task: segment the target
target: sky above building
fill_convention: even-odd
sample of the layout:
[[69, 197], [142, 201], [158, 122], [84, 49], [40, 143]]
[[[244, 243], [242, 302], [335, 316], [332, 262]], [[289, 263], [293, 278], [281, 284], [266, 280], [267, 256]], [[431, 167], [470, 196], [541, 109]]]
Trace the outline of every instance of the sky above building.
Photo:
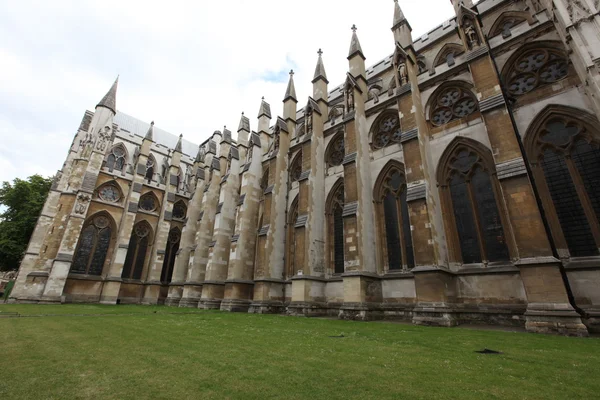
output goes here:
[[[254, 131], [261, 97], [270, 103], [274, 116], [282, 113], [282, 104], [290, 69], [293, 69], [300, 109], [312, 93], [312, 79], [317, 59], [317, 51], [321, 47], [331, 89], [343, 82], [348, 66], [347, 55], [351, 37], [351, 25], [356, 24], [368, 67], [392, 53], [394, 44], [391, 30], [394, 7], [393, 0], [307, 0], [296, 2], [278, 0], [180, 1], [105, 0], [101, 1], [75, 0], [36, 1], [30, 0], [0, 0], [0, 170], [0, 182], [37, 174], [51, 176], [61, 167], [85, 110], [92, 110], [109, 88], [116, 76], [120, 75], [117, 104], [119, 110], [147, 122], [154, 120], [158, 127], [198, 144], [226, 124], [234, 132], [243, 111], [250, 119]], [[450, 0], [398, 0], [413, 29], [413, 38], [417, 38], [454, 16]]]

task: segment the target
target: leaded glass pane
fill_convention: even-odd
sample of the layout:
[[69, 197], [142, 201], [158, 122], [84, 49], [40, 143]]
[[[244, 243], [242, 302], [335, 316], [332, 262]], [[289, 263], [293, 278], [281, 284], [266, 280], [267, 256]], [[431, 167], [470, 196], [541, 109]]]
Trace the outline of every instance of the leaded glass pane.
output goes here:
[[156, 199], [151, 194], [147, 194], [147, 195], [142, 196], [141, 200], [140, 198], [139, 206], [142, 210], [149, 211], [149, 212], [153, 211], [157, 208]]
[[103, 269], [110, 244], [111, 236], [111, 228], [106, 228], [101, 230], [98, 236], [98, 240], [96, 246], [91, 262], [88, 274], [91, 275], [96, 275], [98, 276], [102, 274]]
[[334, 210], [333, 216], [334, 222], [334, 270], [336, 274], [340, 274], [344, 272], [344, 242], [343, 219], [343, 212], [342, 207], [336, 206]]
[[389, 179], [389, 184], [391, 188], [395, 191], [398, 191], [403, 182], [402, 175], [397, 171], [395, 171], [392, 175], [390, 181]]
[[560, 121], [554, 121], [556, 122], [551, 122], [546, 125], [546, 132], [539, 138], [543, 141], [558, 146], [563, 146], [567, 144], [571, 141], [572, 137], [579, 133], [579, 128], [575, 126], [566, 126], [564, 122]]
[[537, 79], [535, 75], [531, 74], [523, 74], [518, 76], [511, 81], [509, 85], [509, 91], [516, 95], [521, 95], [531, 91], [537, 86]]
[[475, 102], [472, 98], [468, 97], [459, 101], [455, 107], [454, 110], [455, 115], [461, 118], [465, 117], [471, 114], [476, 111], [477, 107]]
[[568, 72], [568, 64], [563, 60], [556, 60], [544, 67], [540, 71], [540, 77], [543, 82], [550, 83], [555, 82], [567, 76]]
[[557, 213], [558, 218], [570, 252], [573, 257], [598, 255], [598, 250], [591, 232], [589, 224], [566, 164], [564, 158], [553, 151], [549, 149], [544, 152], [544, 157], [541, 164], [545, 175], [547, 184]]
[[114, 169], [121, 171], [123, 169], [124, 165], [124, 158], [120, 158], [122, 157], [118, 158], [117, 158]]
[[465, 264], [482, 262], [481, 251], [480, 252], [479, 242], [472, 206], [469, 197], [467, 184], [464, 179], [458, 175], [454, 175], [451, 181], [450, 188], [452, 202], [463, 262]]
[[460, 91], [457, 89], [452, 88], [448, 90], [441, 95], [439, 99], [439, 104], [446, 107], [449, 107], [453, 105], [460, 99], [461, 95]]
[[109, 170], [113, 170], [115, 165], [116, 157], [112, 154], [110, 154], [107, 159], [106, 166]]
[[452, 111], [448, 108], [440, 108], [436, 110], [435, 110], [432, 118], [432, 122], [436, 125], [439, 126], [443, 125], [452, 120], [452, 115], [453, 117]]
[[571, 155], [572, 159], [575, 164], [582, 179], [587, 193], [599, 224], [600, 222], [600, 150], [594, 147], [585, 141], [580, 139], [575, 145], [572, 150]]
[[529, 72], [536, 71], [543, 66], [546, 60], [546, 53], [541, 51], [535, 52], [530, 53], [519, 60], [517, 64], [519, 69], [524, 72]]
[[186, 208], [185, 204], [182, 202], [178, 202], [174, 205], [173, 212], [173, 218], [183, 220], [186, 216], [187, 209]]
[[401, 246], [400, 239], [399, 224], [396, 198], [393, 194], [388, 192], [383, 201], [385, 221], [386, 241], [387, 246], [388, 264], [390, 270], [398, 270], [402, 268]]
[[101, 200], [109, 202], [118, 202], [120, 199], [120, 192], [116, 186], [110, 184], [104, 186], [99, 189], [98, 194]]
[[490, 178], [481, 168], [477, 168], [471, 179], [472, 188], [477, 206], [477, 211], [481, 225], [484, 243], [489, 261], [509, 261], [509, 255], [504, 233]]
[[79, 241], [79, 246], [76, 254], [75, 254], [73, 263], [70, 272], [78, 274], [86, 274], [89, 261], [91, 254], [93, 250], [94, 242], [96, 238], [96, 227], [92, 225], [88, 225], [81, 233]]
[[470, 170], [473, 165], [477, 162], [478, 156], [466, 150], [461, 150], [456, 158], [452, 163], [452, 167], [464, 173]]
[[410, 220], [409, 211], [407, 201], [407, 192], [406, 190], [401, 193], [400, 201], [402, 216], [402, 225], [404, 239], [406, 259], [407, 265], [410, 270], [415, 267], [414, 253]]

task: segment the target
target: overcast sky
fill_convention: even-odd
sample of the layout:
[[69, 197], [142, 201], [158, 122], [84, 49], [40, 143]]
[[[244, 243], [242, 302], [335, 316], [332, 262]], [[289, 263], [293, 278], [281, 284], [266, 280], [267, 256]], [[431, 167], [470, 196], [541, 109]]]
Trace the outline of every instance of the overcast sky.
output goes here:
[[[317, 50], [321, 47], [331, 88], [342, 83], [348, 67], [347, 55], [351, 37], [350, 27], [355, 24], [369, 67], [392, 52], [394, 44], [392, 32], [393, 0], [305, 0], [297, 2], [286, 0], [169, 1], [107, 0], [98, 1], [80, 0], [0, 0], [0, 182], [37, 173], [50, 177], [62, 166], [74, 134], [86, 109], [93, 110], [119, 73], [120, 77], [117, 99], [117, 109], [147, 122], [154, 120], [157, 126], [174, 134], [183, 133], [186, 139], [197, 144], [225, 125], [235, 132], [242, 110], [251, 118], [251, 128], [256, 130], [256, 120], [262, 95], [270, 104], [274, 115], [282, 113], [282, 102], [290, 68], [294, 70], [300, 108], [312, 92], [311, 82], [317, 58]], [[413, 38], [417, 38], [454, 15], [450, 0], [400, 0], [400, 4], [413, 29]]]

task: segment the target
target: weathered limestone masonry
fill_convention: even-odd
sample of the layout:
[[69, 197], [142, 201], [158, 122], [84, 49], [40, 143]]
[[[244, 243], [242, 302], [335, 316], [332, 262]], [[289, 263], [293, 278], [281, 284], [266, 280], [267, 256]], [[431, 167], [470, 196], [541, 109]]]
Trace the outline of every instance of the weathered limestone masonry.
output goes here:
[[346, 76], [341, 85], [330, 89], [320, 49], [314, 76], [312, 97], [298, 100], [292, 72], [284, 98], [283, 118], [272, 119], [269, 103], [261, 100], [257, 132], [251, 132], [251, 121], [242, 114], [235, 141], [228, 130], [217, 131], [199, 146], [116, 110], [117, 81], [92, 112], [86, 112], [63, 166], [54, 183], [24, 257], [10, 302], [81, 302], [161, 304], [238, 312], [277, 313], [365, 320], [391, 318], [438, 326], [478, 323], [524, 326], [528, 331], [583, 336], [600, 330], [600, 6], [599, 0], [479, 0], [450, 0], [457, 16], [416, 39], [398, 1], [394, 0], [390, 55], [369, 68], [354, 26]]
[[220, 157], [217, 157], [217, 149], [216, 140], [220, 140], [222, 136], [220, 132], [215, 132], [211, 141], [208, 142], [208, 154], [207, 158], [208, 174], [208, 185], [205, 189], [202, 205], [202, 211], [199, 217], [198, 226], [198, 231], [196, 235], [196, 246], [193, 257], [190, 262], [191, 265], [188, 272], [180, 306], [185, 307], [197, 307], [202, 294], [202, 285], [204, 283], [209, 254], [209, 247], [211, 243], [213, 235], [215, 218], [219, 199], [219, 194], [221, 183], [221, 160], [224, 149], [219, 147]]
[[189, 264], [195, 243], [197, 228], [197, 221], [202, 209], [202, 203], [205, 187], [205, 174], [204, 167], [205, 150], [200, 147], [194, 163], [194, 170], [193, 175], [195, 182], [194, 192], [189, 203], [185, 226], [183, 227], [180, 248], [175, 261], [172, 281], [169, 288], [169, 293], [166, 301], [166, 305], [173, 306], [178, 306], [182, 297]]

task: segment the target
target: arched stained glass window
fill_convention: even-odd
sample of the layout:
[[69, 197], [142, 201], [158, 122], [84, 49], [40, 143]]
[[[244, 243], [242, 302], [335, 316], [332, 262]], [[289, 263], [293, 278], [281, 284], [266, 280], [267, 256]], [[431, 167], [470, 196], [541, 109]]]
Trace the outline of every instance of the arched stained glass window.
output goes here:
[[91, 218], [84, 226], [80, 235], [79, 242], [73, 260], [70, 273], [101, 276], [103, 270], [109, 248], [111, 243], [112, 233], [111, 221], [107, 215], [101, 214]]
[[125, 261], [122, 272], [122, 278], [138, 280], [142, 279], [142, 275], [145, 267], [148, 250], [151, 245], [152, 233], [152, 229], [146, 221], [141, 221], [135, 225], [131, 236]]
[[459, 253], [458, 257], [464, 264], [509, 261], [510, 257], [499, 206], [494, 187], [495, 183], [488, 167], [488, 162], [475, 147], [467, 145], [457, 145], [449, 148], [445, 156], [446, 160], [441, 181], [442, 197], [445, 197], [454, 218], [450, 225], [454, 226], [455, 232], [448, 232], [448, 236], [457, 238]]
[[328, 211], [329, 251], [329, 256], [332, 267], [332, 272], [336, 274], [341, 274], [345, 272], [344, 257], [344, 230], [343, 213], [345, 201], [344, 200], [344, 185], [340, 181], [332, 190], [328, 204]]
[[551, 199], [547, 212], [550, 219], [558, 222], [554, 225], [560, 227], [561, 234], [553, 231], [559, 249], [566, 247], [571, 257], [599, 256], [600, 238], [600, 153], [597, 128], [572, 116], [578, 111], [558, 109], [556, 113], [548, 112], [536, 132], [531, 132], [526, 138], [526, 148], [529, 155], [536, 181], [540, 183], [541, 192], [547, 191], [542, 200]]
[[390, 110], [383, 113], [375, 122], [373, 126], [372, 139], [372, 146], [374, 149], [378, 149], [386, 147], [395, 143], [400, 143], [401, 139], [401, 129], [398, 111]]
[[158, 201], [155, 195], [151, 192], [147, 192], [146, 194], [142, 195], [139, 201], [139, 208], [144, 211], [151, 212], [155, 212], [159, 206]]
[[470, 90], [459, 86], [450, 85], [445, 87], [433, 94], [430, 103], [430, 120], [434, 126], [442, 126], [454, 120], [464, 118], [478, 111], [478, 101]]
[[412, 269], [415, 265], [411, 227], [406, 194], [406, 183], [402, 165], [396, 162], [392, 162], [382, 170], [375, 186], [375, 202], [383, 245], [382, 251], [385, 264], [389, 270]]
[[539, 87], [556, 82], [564, 78], [568, 75], [569, 62], [567, 55], [562, 49], [562, 43], [555, 42], [532, 42], [517, 50], [514, 55], [510, 58], [502, 74], [504, 82], [510, 94], [514, 96], [520, 96], [532, 91]]
[[179, 249], [180, 242], [181, 236], [181, 231], [177, 228], [173, 228], [169, 233], [164, 258], [161, 276], [161, 283], [170, 283], [172, 280], [173, 271], [175, 263], [176, 256]]
[[337, 166], [341, 165], [343, 161], [345, 156], [344, 139], [344, 132], [339, 132], [332, 140], [328, 147], [326, 154], [326, 162], [329, 167]]

